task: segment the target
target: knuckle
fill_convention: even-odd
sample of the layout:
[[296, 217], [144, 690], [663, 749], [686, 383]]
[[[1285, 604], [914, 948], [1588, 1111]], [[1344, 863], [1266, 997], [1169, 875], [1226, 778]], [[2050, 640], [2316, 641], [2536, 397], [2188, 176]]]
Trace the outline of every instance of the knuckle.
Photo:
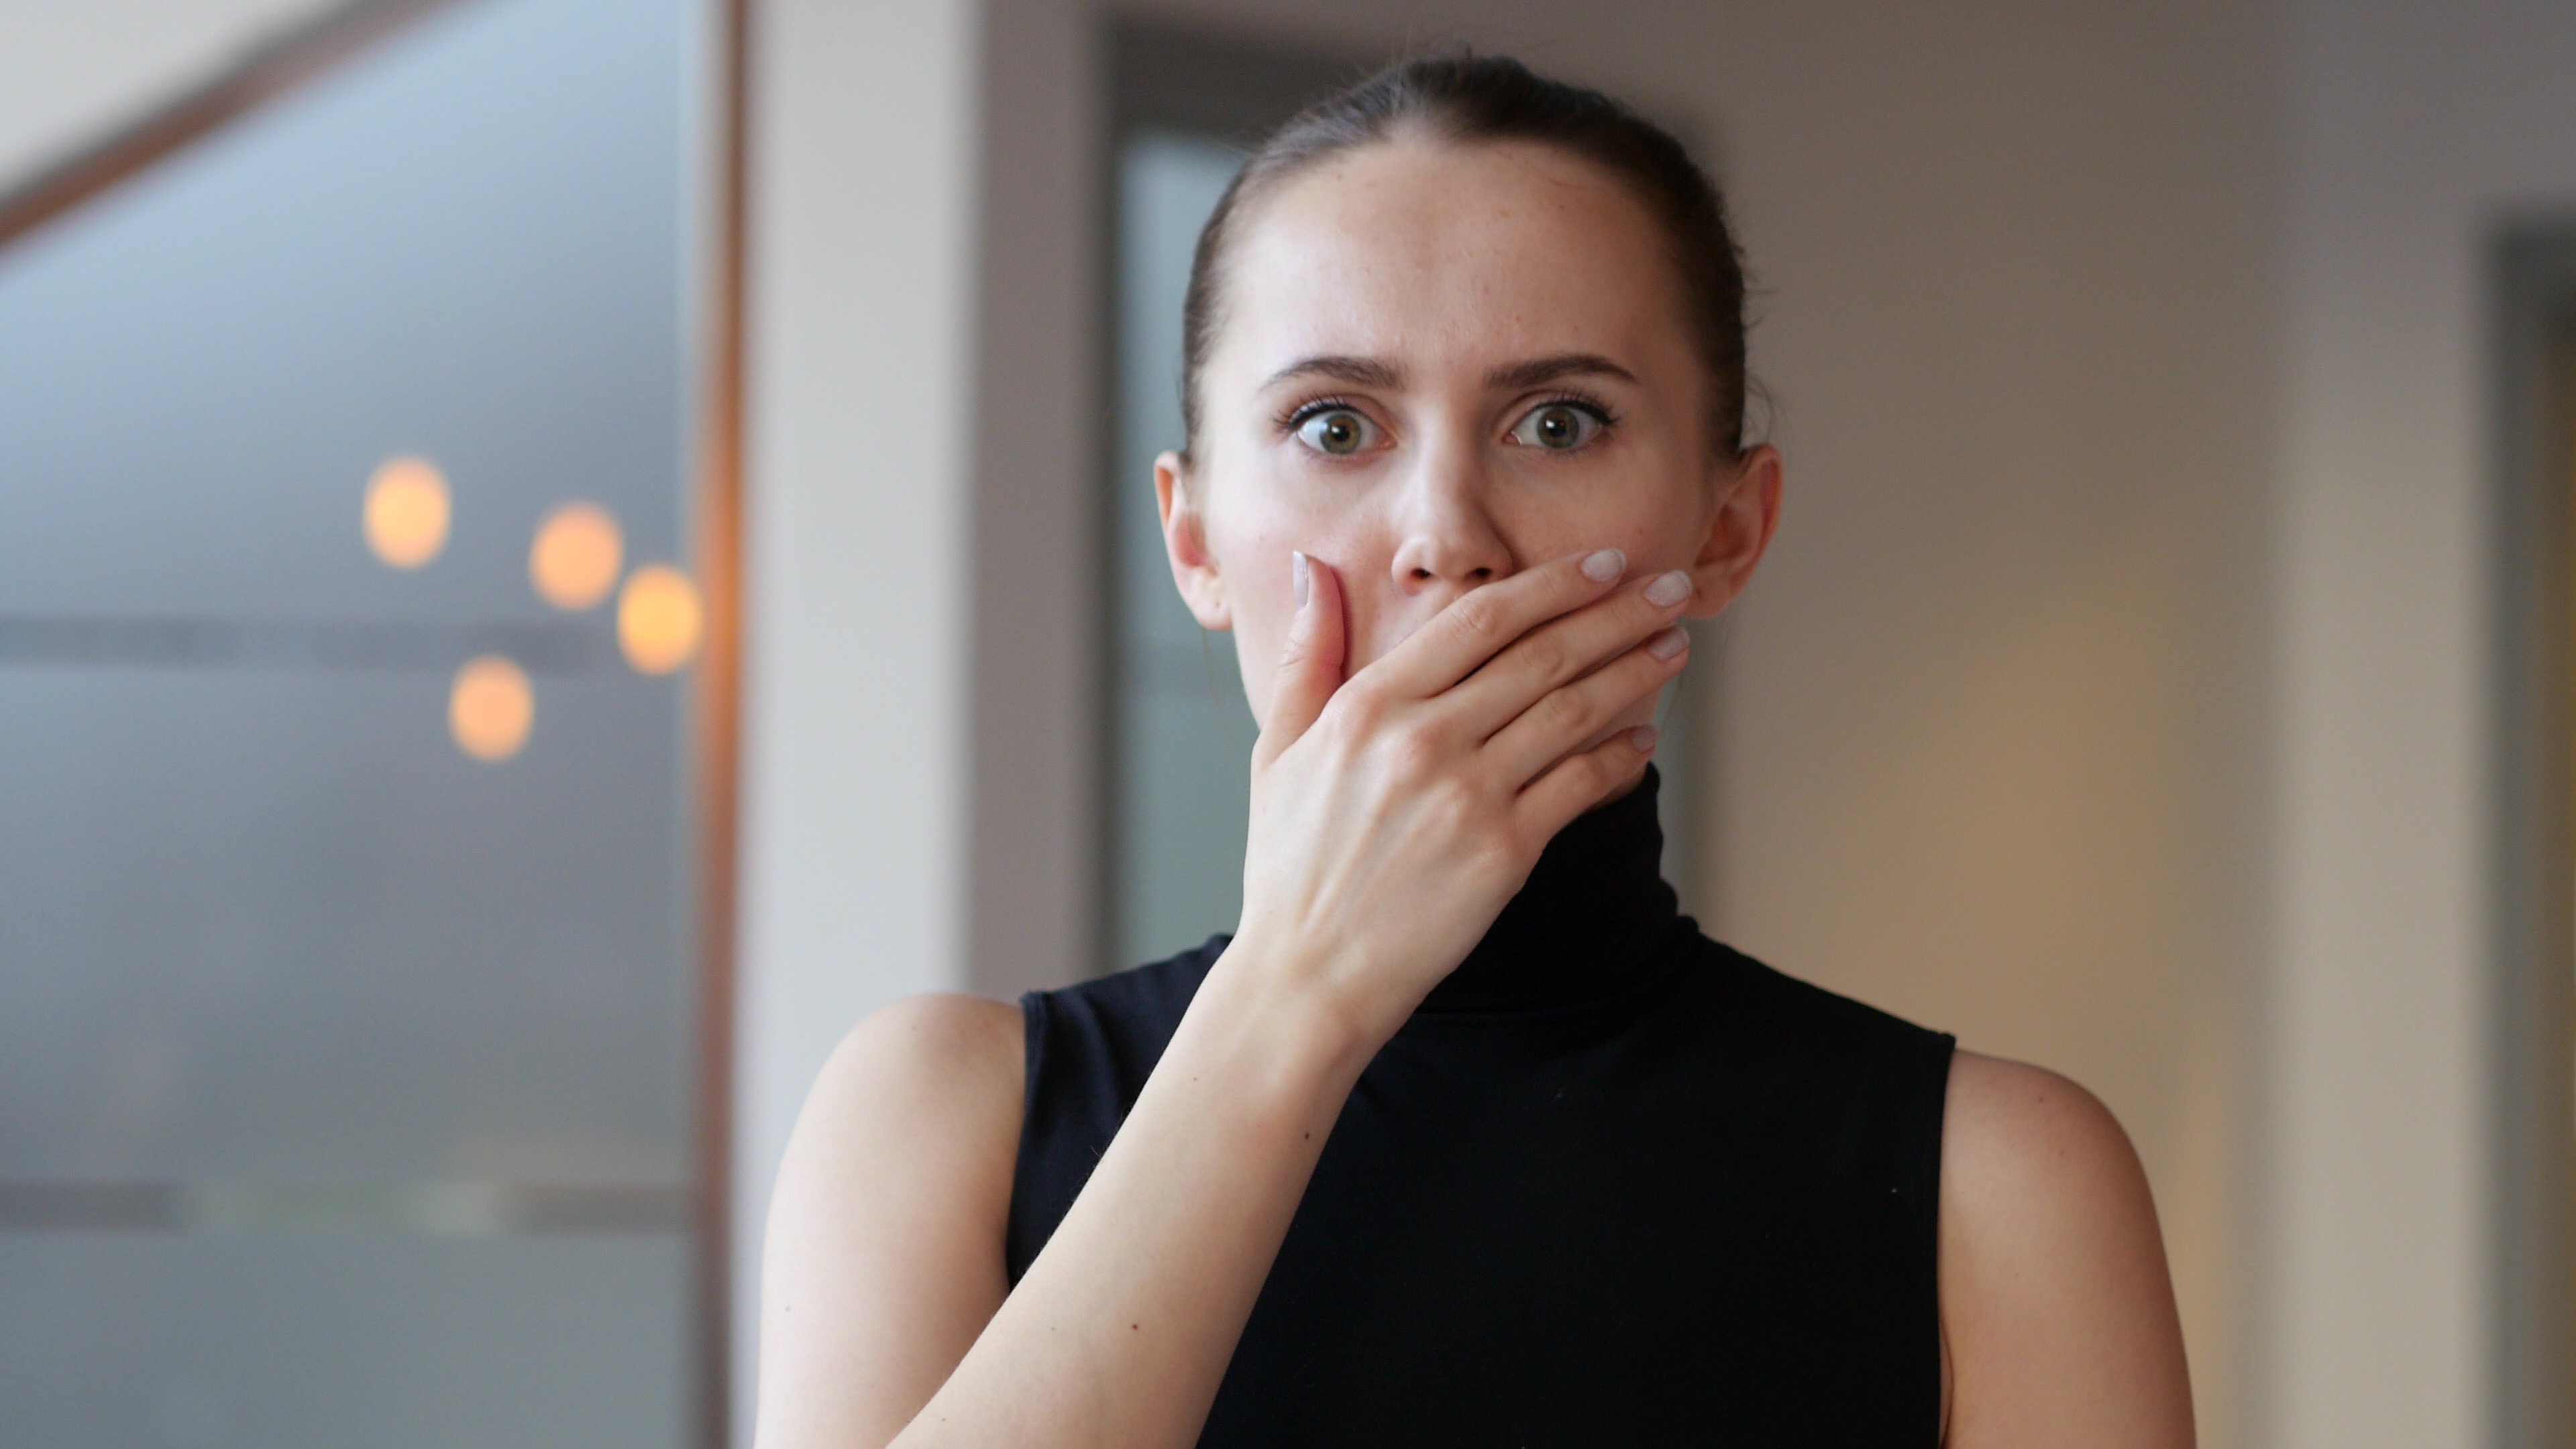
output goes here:
[[1474, 639], [1491, 640], [1497, 638], [1504, 629], [1503, 612], [1491, 589], [1485, 588], [1465, 594], [1450, 606], [1456, 628]]
[[1446, 742], [1437, 728], [1422, 724], [1414, 724], [1391, 733], [1388, 742], [1392, 766], [1400, 776], [1409, 780], [1420, 780], [1436, 775], [1438, 766], [1447, 753]]
[[1568, 767], [1574, 778], [1570, 783], [1577, 787], [1577, 793], [1588, 799], [1595, 799], [1615, 784], [1615, 774], [1610, 763], [1602, 758], [1601, 752], [1596, 751], [1576, 757], [1568, 762]]
[[1585, 756], [1588, 777], [1597, 790], [1605, 790], [1617, 784], [1629, 767], [1617, 754], [1607, 750], [1595, 750]]
[[1366, 738], [1367, 732], [1352, 717], [1353, 711], [1341, 708], [1337, 701], [1334, 706], [1329, 706], [1304, 736], [1304, 740], [1317, 742], [1314, 748], [1327, 756], [1346, 759], [1352, 755], [1357, 744]]
[[1345, 685], [1334, 697], [1332, 705], [1343, 728], [1364, 733], [1374, 728], [1382, 721], [1386, 707], [1385, 698], [1375, 686], [1355, 681]]
[[1569, 677], [1571, 661], [1569, 650], [1564, 640], [1553, 632], [1533, 636], [1524, 643], [1526, 665], [1535, 675], [1552, 681]]
[[1593, 712], [1589, 702], [1579, 689], [1563, 688], [1552, 692], [1541, 699], [1534, 708], [1540, 712], [1540, 723], [1552, 731], [1572, 733], [1582, 731], [1589, 723]]
[[1635, 649], [1598, 675], [1599, 687], [1606, 695], [1615, 695], [1621, 702], [1661, 688], [1666, 676], [1666, 661], [1641, 648]]
[[[1480, 814], [1481, 802], [1474, 788], [1462, 780], [1450, 778], [1440, 782], [1430, 790], [1427, 802], [1445, 834], [1464, 837], [1472, 841], [1481, 839], [1481, 833], [1472, 829]], [[1471, 844], [1468, 849], [1478, 848]]]
[[1417, 718], [1409, 724], [1406, 731], [1416, 748], [1428, 758], [1444, 758], [1457, 752], [1461, 731], [1453, 722], [1441, 715], [1427, 714]]

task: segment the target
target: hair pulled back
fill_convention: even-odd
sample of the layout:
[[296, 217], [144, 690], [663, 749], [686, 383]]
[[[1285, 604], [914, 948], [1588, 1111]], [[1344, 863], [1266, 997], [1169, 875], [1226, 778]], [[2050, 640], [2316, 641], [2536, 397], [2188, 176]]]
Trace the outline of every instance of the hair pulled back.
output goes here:
[[1743, 268], [1722, 195], [1677, 139], [1603, 92], [1542, 77], [1515, 59], [1460, 51], [1405, 60], [1309, 107], [1286, 123], [1255, 151], [1224, 192], [1197, 240], [1184, 309], [1183, 412], [1188, 444], [1196, 446], [1202, 417], [1201, 378], [1221, 320], [1226, 254], [1246, 209], [1283, 182], [1324, 160], [1409, 133], [1454, 144], [1527, 142], [1551, 145], [1598, 166], [1627, 186], [1660, 226], [1682, 288], [1686, 324], [1708, 373], [1711, 438], [1720, 458], [1742, 453], [1746, 386]]

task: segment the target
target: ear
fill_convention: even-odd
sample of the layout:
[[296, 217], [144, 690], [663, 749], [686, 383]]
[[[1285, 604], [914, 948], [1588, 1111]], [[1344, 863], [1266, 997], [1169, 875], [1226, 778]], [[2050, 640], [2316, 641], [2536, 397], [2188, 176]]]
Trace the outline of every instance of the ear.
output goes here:
[[1189, 461], [1177, 452], [1165, 450], [1155, 460], [1154, 475], [1160, 521], [1169, 563], [1181, 597], [1203, 629], [1231, 630], [1231, 615], [1222, 576], [1206, 545], [1201, 518], [1193, 500], [1197, 491], [1188, 484]]
[[1723, 469], [1717, 482], [1718, 498], [1710, 526], [1691, 568], [1696, 589], [1686, 615], [1701, 618], [1714, 617], [1743, 591], [1776, 530], [1780, 514], [1783, 467], [1777, 448], [1763, 443]]

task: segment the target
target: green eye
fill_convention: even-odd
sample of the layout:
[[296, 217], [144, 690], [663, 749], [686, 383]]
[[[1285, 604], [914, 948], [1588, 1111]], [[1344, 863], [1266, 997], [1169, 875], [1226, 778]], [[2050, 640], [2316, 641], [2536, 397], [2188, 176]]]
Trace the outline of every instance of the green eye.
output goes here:
[[1368, 442], [1370, 425], [1361, 414], [1347, 408], [1336, 408], [1313, 414], [1300, 424], [1297, 431], [1299, 438], [1309, 446], [1327, 454], [1348, 455], [1357, 452]]
[[1524, 445], [1562, 451], [1579, 447], [1591, 440], [1601, 425], [1601, 420], [1583, 408], [1564, 403], [1553, 403], [1532, 410], [1512, 431], [1513, 440]]

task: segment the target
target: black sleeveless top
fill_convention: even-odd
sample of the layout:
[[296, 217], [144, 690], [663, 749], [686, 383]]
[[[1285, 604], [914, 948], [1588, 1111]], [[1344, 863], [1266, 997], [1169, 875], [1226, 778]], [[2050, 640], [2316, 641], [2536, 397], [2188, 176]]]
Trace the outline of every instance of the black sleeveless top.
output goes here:
[[[1333, 1130], [1222, 1382], [1202, 1446], [1934, 1445], [1939, 1437], [1940, 1357], [1935, 1268], [1940, 1130], [1951, 1039], [1792, 979], [1701, 935], [1660, 878], [1652, 773], [1645, 786], [1567, 827], [1484, 939], [1366, 1068]], [[1169, 960], [1024, 998], [1028, 1092], [1007, 1236], [1008, 1273], [1015, 1284], [1066, 1213], [1141, 1088], [1226, 937]]]

